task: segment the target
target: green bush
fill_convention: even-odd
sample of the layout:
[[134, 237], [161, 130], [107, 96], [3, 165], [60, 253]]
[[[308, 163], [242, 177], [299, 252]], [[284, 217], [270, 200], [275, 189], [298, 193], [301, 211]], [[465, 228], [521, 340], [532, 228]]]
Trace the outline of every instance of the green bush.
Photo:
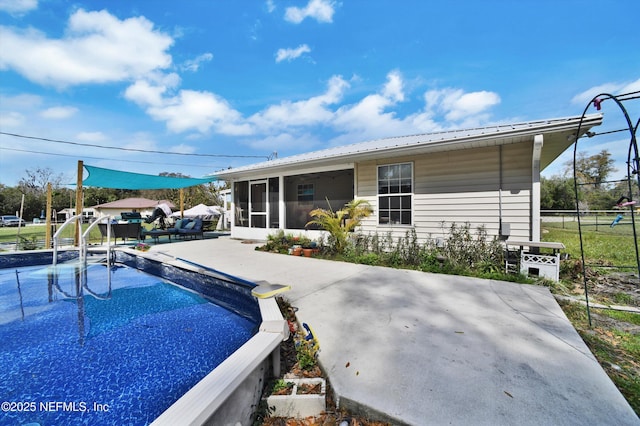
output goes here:
[[483, 275], [500, 276], [504, 268], [504, 260], [503, 247], [497, 239], [489, 239], [485, 227], [478, 227], [473, 234], [469, 224], [460, 225], [452, 224], [448, 231], [449, 236], [439, 244], [431, 238], [424, 242], [420, 242], [414, 229], [407, 231], [403, 237], [394, 239], [390, 233], [383, 236], [376, 234], [355, 234], [349, 239], [349, 243], [345, 251], [345, 260], [360, 263], [421, 270], [425, 272], [434, 272], [465, 275]]
[[374, 266], [379, 265], [380, 265], [380, 259], [378, 254], [374, 253], [365, 253], [367, 254], [363, 254], [356, 256], [352, 257], [352, 262], [356, 263]]
[[285, 234], [283, 230], [279, 230], [274, 234], [267, 235], [267, 241], [265, 245], [257, 248], [264, 251], [275, 252], [283, 254], [287, 254], [289, 249], [296, 245], [304, 247], [310, 246], [312, 242], [308, 237], [301, 235]]
[[[331, 250], [336, 253], [340, 254], [344, 253], [348, 243], [348, 238], [351, 232], [360, 225], [362, 219], [368, 216], [373, 212], [368, 202], [361, 199], [357, 199], [345, 204], [343, 208], [337, 211], [333, 211], [331, 207], [327, 209], [318, 208], [313, 210], [308, 214], [313, 218], [305, 226], [316, 225], [328, 232], [328, 243]], [[326, 202], [330, 205], [329, 200]]]
[[18, 249], [21, 250], [35, 250], [39, 248], [40, 248], [40, 246], [38, 242], [38, 237], [37, 235], [33, 235], [28, 237], [20, 236], [19, 239]]

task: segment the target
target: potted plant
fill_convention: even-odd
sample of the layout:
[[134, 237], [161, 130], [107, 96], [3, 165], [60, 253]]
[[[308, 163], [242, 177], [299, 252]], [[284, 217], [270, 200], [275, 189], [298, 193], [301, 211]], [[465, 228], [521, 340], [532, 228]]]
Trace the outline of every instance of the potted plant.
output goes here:
[[146, 252], [147, 251], [151, 248], [150, 247], [148, 244], [144, 243], [139, 243], [135, 245], [135, 250]]

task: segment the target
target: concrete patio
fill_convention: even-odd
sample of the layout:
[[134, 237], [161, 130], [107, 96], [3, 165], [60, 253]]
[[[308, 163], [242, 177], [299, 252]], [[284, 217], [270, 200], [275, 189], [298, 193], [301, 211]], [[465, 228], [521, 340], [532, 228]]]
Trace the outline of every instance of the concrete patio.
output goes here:
[[153, 251], [195, 262], [245, 279], [290, 285], [292, 290], [284, 294], [298, 310], [298, 318], [312, 326], [320, 342], [319, 360], [328, 375], [341, 406], [396, 424], [427, 425], [543, 425], [640, 425], [640, 421], [580, 338], [548, 290], [542, 287], [345, 263], [254, 251], [257, 244], [221, 237], [153, 246]]

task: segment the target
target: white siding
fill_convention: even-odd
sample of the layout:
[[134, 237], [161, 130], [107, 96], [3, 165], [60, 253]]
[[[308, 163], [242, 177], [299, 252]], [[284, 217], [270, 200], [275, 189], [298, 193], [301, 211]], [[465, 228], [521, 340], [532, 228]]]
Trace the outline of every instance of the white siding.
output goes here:
[[[362, 232], [385, 234], [391, 232], [395, 237], [403, 236], [412, 227], [378, 225], [377, 206], [377, 165], [390, 164], [411, 161], [414, 165], [413, 225], [420, 240], [446, 236], [452, 223], [461, 225], [468, 221], [473, 229], [484, 224], [490, 236], [499, 235], [500, 211], [500, 147], [487, 147], [467, 150], [436, 153], [412, 157], [395, 158], [357, 163], [357, 198], [363, 198], [370, 202], [375, 213], [363, 222]], [[531, 142], [502, 146], [502, 221], [511, 225], [511, 239], [529, 239], [530, 228]]]

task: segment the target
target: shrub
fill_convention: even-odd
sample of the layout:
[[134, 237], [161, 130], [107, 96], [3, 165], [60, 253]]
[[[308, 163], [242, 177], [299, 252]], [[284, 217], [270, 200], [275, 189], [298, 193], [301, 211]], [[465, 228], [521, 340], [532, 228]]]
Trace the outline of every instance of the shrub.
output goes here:
[[372, 210], [368, 202], [361, 199], [353, 200], [348, 203], [341, 209], [334, 212], [331, 207], [328, 198], [329, 209], [316, 208], [309, 213], [312, 218], [306, 225], [317, 225], [329, 233], [328, 242], [329, 246], [335, 253], [342, 254], [346, 248], [348, 240], [349, 233], [353, 231], [356, 227], [360, 225], [362, 219], [370, 215]]
[[20, 236], [19, 238], [19, 242], [18, 246], [19, 250], [35, 250], [39, 248], [38, 237], [37, 235], [33, 235], [28, 237]]
[[375, 253], [367, 253], [357, 256], [353, 257], [353, 262], [356, 263], [374, 266], [380, 264], [380, 260], [379, 256]]
[[441, 244], [436, 244], [436, 240], [429, 238], [424, 242], [420, 242], [414, 229], [408, 230], [404, 236], [394, 240], [391, 233], [381, 236], [377, 234], [356, 234], [352, 235], [345, 250], [345, 260], [366, 264], [418, 269], [427, 272], [435, 272], [465, 275], [474, 274], [494, 277], [503, 275], [504, 261], [503, 247], [497, 239], [489, 239], [485, 228], [480, 225], [473, 234], [469, 224], [459, 225], [454, 223], [449, 227], [448, 234]]
[[479, 226], [476, 230], [475, 238], [471, 233], [470, 228], [470, 224], [468, 222], [461, 226], [454, 223], [450, 226], [449, 235], [444, 244], [443, 251], [443, 255], [455, 266], [461, 268], [475, 270], [482, 269], [485, 273], [491, 268], [497, 269], [502, 269], [504, 250], [500, 243], [496, 238], [488, 241], [488, 235], [484, 226]]
[[275, 233], [267, 235], [267, 241], [265, 245], [258, 248], [260, 250], [284, 254], [288, 253], [288, 250], [295, 245], [308, 246], [311, 244], [311, 240], [307, 237], [303, 235], [294, 236], [293, 234], [285, 234], [283, 230], [280, 230]]

